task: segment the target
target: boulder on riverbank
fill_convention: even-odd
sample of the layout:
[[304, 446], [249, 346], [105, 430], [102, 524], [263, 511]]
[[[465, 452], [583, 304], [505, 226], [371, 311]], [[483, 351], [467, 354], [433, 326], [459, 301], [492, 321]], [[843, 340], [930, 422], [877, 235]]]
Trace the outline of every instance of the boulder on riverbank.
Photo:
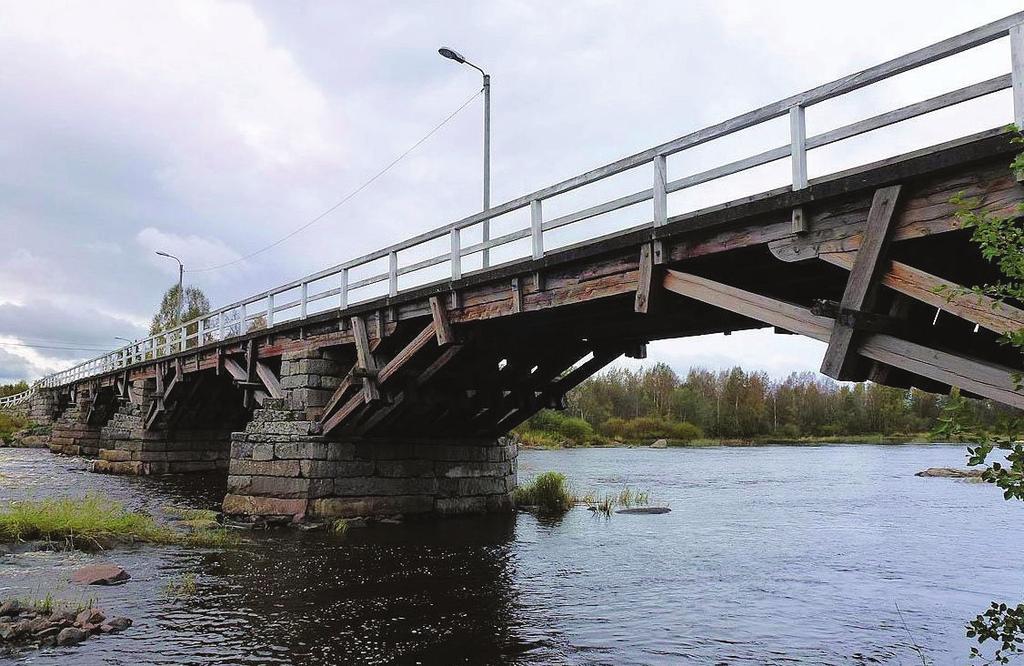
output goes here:
[[668, 444], [667, 439], [658, 439], [651, 444], [649, 448], [662, 449], [667, 448]]
[[621, 514], [665, 514], [671, 511], [670, 507], [636, 507], [632, 508], [628, 508], [618, 510], [614, 513]]
[[122, 584], [132, 577], [120, 566], [110, 563], [104, 564], [98, 564], [88, 565], [77, 570], [72, 575], [71, 582], [87, 585], [117, 585]]
[[5, 446], [13, 448], [48, 448], [51, 431], [50, 426], [31, 426], [18, 431], [12, 434], [9, 442], [0, 441], [0, 447]]
[[915, 476], [922, 477], [931, 477], [954, 478], [981, 480], [983, 470], [977, 469], [962, 469], [941, 467], [927, 469], [916, 473]]
[[130, 618], [120, 617], [108, 620], [103, 612], [96, 608], [86, 608], [76, 612], [54, 608], [51, 603], [31, 605], [12, 599], [0, 604], [0, 645], [36, 645], [40, 647], [74, 645], [100, 633], [117, 633], [132, 626]]

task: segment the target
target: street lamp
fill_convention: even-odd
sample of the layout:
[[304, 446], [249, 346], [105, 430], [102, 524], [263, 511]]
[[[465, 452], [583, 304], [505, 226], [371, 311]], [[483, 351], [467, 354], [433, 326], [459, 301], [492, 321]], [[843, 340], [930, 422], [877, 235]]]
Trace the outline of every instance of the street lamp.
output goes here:
[[120, 340], [125, 342], [129, 344], [133, 344], [135, 340], [130, 340], [126, 338], [118, 336], [114, 336], [114, 339]]
[[183, 283], [183, 262], [175, 256], [165, 252], [159, 251], [154, 252], [160, 256], [171, 258], [178, 262], [179, 268], [179, 280], [178, 284], [179, 288], [179, 320], [183, 315], [184, 302]]
[[[483, 78], [484, 104], [483, 171], [483, 210], [490, 209], [490, 75], [478, 66], [470, 62], [458, 52], [448, 47], [441, 47], [438, 51], [440, 55], [458, 63], [467, 65], [479, 71]], [[489, 219], [482, 222], [482, 239], [484, 243], [490, 240]], [[482, 253], [482, 266], [486, 269], [489, 265], [489, 249], [484, 249]]]

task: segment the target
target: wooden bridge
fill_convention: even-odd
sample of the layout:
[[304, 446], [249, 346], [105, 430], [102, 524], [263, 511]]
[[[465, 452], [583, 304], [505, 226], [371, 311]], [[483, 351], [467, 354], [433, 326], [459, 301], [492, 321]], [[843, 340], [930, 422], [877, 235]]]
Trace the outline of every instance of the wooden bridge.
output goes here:
[[[541, 408], [560, 408], [567, 391], [621, 355], [643, 358], [649, 341], [772, 326], [780, 334], [801, 334], [829, 343], [821, 371], [840, 380], [863, 380], [943, 392], [955, 385], [969, 393], [1024, 408], [1010, 374], [1020, 370], [1020, 356], [999, 342], [999, 335], [1024, 328], [1024, 311], [959, 290], [999, 278], [956, 219], [952, 197], [961, 193], [997, 213], [1016, 214], [1024, 191], [1008, 167], [1015, 149], [1008, 129], [995, 129], [838, 173], [808, 179], [807, 152], [1001, 90], [1012, 89], [1013, 109], [1006, 117], [1024, 127], [1024, 13], [1020, 13], [628, 157], [375, 252], [221, 308], [179, 327], [44, 378], [27, 393], [5, 401], [27, 404], [36, 421], [53, 420], [52, 450], [97, 456], [96, 471], [141, 474], [227, 469], [229, 489], [223, 508], [233, 515], [336, 516], [430, 512], [443, 514], [507, 509], [516, 480], [516, 447], [501, 437]], [[805, 135], [805, 113], [814, 105], [1007, 36], [1011, 46], [1010, 73], [812, 136]], [[704, 172], [668, 179], [668, 159], [677, 153], [772, 120], [789, 117], [790, 143]], [[693, 212], [669, 215], [672, 193], [782, 159], [792, 165], [792, 185]], [[566, 194], [635, 169], [649, 172], [651, 187], [556, 217], [544, 217], [544, 205]], [[574, 225], [586, 236], [584, 222], [616, 211], [635, 216], [627, 229], [561, 247], [546, 247], [554, 231]], [[528, 256], [463, 272], [463, 260], [518, 242], [529, 242]], [[490, 229], [518, 211], [529, 211], [529, 226], [490, 238]]]

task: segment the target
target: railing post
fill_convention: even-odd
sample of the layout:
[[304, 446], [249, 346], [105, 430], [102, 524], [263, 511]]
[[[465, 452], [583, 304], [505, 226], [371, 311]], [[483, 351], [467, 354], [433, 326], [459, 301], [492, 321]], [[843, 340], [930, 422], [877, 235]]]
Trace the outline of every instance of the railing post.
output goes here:
[[1024, 130], [1024, 24], [1018, 24], [1009, 29], [1011, 53], [1011, 61], [1012, 83], [1015, 123], [1019, 129]]
[[273, 327], [274, 321], [274, 294], [270, 294], [267, 296], [266, 307], [267, 311], [266, 318], [266, 324], [267, 328]]
[[807, 172], [806, 139], [805, 108], [801, 106], [794, 106], [789, 110], [791, 139], [792, 187], [793, 191], [807, 187], [808, 181]]
[[349, 270], [348, 268], [343, 268], [341, 272], [339, 291], [340, 291], [340, 300], [339, 307], [343, 309], [347, 308], [348, 302], [348, 292]]
[[666, 157], [663, 155], [656, 155], [653, 161], [654, 170], [653, 189], [653, 223], [655, 227], [664, 226], [667, 222], [667, 170]]
[[225, 320], [224, 322], [226, 311], [222, 309], [218, 314], [218, 342], [224, 340], [225, 336]]
[[187, 346], [187, 326], [182, 325], [179, 335], [180, 339], [180, 347], [179, 351], [185, 351]]
[[246, 315], [246, 304], [242, 303], [240, 307], [240, 321], [239, 335], [243, 335], [247, 332]]
[[197, 341], [196, 346], [200, 348], [203, 344], [203, 340], [205, 329], [205, 324], [204, 326], [205, 319], [204, 317], [200, 317], [197, 322]]
[[393, 297], [397, 295], [398, 291], [398, 265], [397, 252], [393, 251], [389, 253], [389, 267], [388, 271], [389, 279], [389, 297]]
[[307, 315], [308, 293], [308, 283], [302, 281], [301, 286], [300, 311], [300, 318], [305, 319]]
[[542, 201], [538, 199], [530, 202], [531, 222], [532, 256], [534, 260], [540, 259], [544, 256], [543, 233]]
[[451, 277], [452, 281], [461, 279], [461, 256], [460, 229], [455, 228], [451, 230], [451, 248], [450, 252], [451, 270]]

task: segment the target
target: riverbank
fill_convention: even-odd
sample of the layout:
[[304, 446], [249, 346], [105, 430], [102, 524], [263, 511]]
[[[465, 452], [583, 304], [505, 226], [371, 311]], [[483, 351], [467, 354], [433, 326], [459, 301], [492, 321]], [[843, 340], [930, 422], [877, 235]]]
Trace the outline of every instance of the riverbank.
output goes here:
[[689, 440], [672, 439], [598, 442], [593, 441], [577, 443], [567, 440], [546, 439], [539, 443], [526, 438], [520, 440], [519, 445], [522, 450], [541, 450], [625, 448], [691, 448], [734, 447], [739, 448], [776, 446], [809, 447], [838, 444], [894, 445], [939, 443], [927, 433], [907, 433], [887, 435], [877, 434], [855, 435], [845, 435], [793, 438], [766, 436], [746, 439], [730, 438], [704, 438]]

